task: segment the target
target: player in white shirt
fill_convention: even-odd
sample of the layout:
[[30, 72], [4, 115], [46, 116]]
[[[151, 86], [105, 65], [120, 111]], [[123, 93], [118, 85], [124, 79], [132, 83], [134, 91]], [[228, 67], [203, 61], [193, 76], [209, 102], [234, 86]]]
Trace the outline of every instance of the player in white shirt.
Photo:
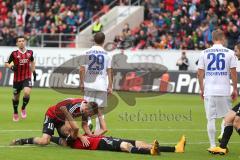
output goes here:
[[[105, 37], [104, 33], [100, 32], [99, 32], [94, 35], [94, 41], [96, 44], [90, 48], [90, 49], [85, 52], [85, 60], [84, 65], [80, 66], [80, 87], [83, 92], [84, 90], [84, 99], [88, 101], [93, 101], [97, 103], [98, 103], [99, 109], [99, 113], [97, 118], [96, 119], [96, 127], [95, 131], [99, 131], [103, 133], [97, 133], [100, 134], [104, 134], [107, 130], [106, 125], [103, 114], [104, 107], [108, 106], [107, 105], [107, 95], [108, 93], [112, 93], [112, 77], [111, 60], [109, 56], [102, 46], [104, 43]], [[91, 123], [91, 119], [89, 119], [89, 126]]]
[[[212, 154], [219, 154], [224, 155], [228, 153], [228, 149], [227, 146], [232, 135], [234, 127], [240, 136], [240, 103], [239, 103], [233, 107], [232, 110], [230, 110], [224, 118], [225, 124], [224, 132], [222, 137], [220, 141], [220, 145], [219, 146], [212, 149]], [[235, 44], [235, 54], [240, 60], [240, 44], [239, 42], [236, 46]]]
[[[205, 109], [207, 120], [207, 128], [210, 144], [209, 153], [216, 146], [215, 141], [216, 132], [215, 121], [218, 118], [224, 118], [225, 116], [231, 108], [231, 95], [233, 100], [236, 100], [237, 96], [237, 74], [236, 70], [237, 64], [237, 59], [233, 51], [223, 46], [225, 37], [223, 31], [219, 30], [212, 31], [212, 37], [214, 45], [211, 47], [203, 51], [200, 56], [198, 64], [198, 76], [200, 87], [200, 94], [204, 102]], [[231, 94], [231, 92], [230, 75], [232, 79], [233, 90]], [[222, 124], [222, 130], [221, 135], [224, 130], [224, 121]], [[204, 77], [205, 81], [203, 82]]]

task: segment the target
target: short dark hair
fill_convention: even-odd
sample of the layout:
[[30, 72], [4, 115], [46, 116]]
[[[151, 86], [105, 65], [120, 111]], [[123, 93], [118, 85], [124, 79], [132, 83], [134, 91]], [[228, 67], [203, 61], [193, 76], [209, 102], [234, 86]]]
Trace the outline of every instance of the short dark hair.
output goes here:
[[105, 34], [102, 32], [97, 32], [94, 36], [94, 42], [97, 44], [102, 45], [104, 43], [105, 39]]
[[18, 39], [22, 38], [26, 40], [25, 36], [21, 35], [21, 36], [16, 37], [16, 41], [17, 43]]
[[98, 104], [95, 102], [88, 102], [88, 109], [89, 111], [94, 113], [95, 114], [93, 115], [98, 114]]

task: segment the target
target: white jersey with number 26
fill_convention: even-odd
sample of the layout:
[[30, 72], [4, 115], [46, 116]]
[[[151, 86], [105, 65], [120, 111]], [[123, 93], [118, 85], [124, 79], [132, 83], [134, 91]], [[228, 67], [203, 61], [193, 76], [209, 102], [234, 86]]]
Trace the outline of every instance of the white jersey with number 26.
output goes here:
[[205, 72], [204, 92], [204, 96], [229, 96], [231, 95], [230, 91], [231, 87], [230, 82], [230, 68], [234, 68], [237, 67], [237, 59], [233, 51], [229, 49], [224, 47], [220, 44], [215, 44], [210, 48], [206, 49], [203, 51], [201, 53], [198, 64], [198, 69], [203, 69]]
[[86, 51], [85, 54], [86, 55], [85, 59], [85, 63], [84, 68], [85, 66], [85, 78], [84, 87], [86, 90], [101, 91], [107, 91], [108, 83], [107, 69], [110, 68], [111, 68], [111, 60], [109, 56], [105, 50], [100, 46], [93, 46], [93, 47]]

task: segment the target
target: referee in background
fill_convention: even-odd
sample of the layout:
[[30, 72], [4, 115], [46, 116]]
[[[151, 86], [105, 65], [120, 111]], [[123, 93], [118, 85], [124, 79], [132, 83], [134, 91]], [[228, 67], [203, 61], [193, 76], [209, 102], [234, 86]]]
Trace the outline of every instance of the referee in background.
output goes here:
[[12, 101], [14, 112], [13, 117], [13, 121], [16, 121], [15, 122], [19, 121], [18, 110], [19, 98], [21, 90], [23, 90], [24, 91], [23, 102], [21, 110], [21, 116], [24, 120], [27, 116], [26, 111], [26, 107], [30, 99], [30, 96], [32, 85], [31, 77], [33, 72], [34, 80], [35, 81], [36, 79], [35, 64], [32, 50], [27, 50], [25, 46], [26, 46], [26, 40], [24, 36], [20, 36], [16, 38], [16, 44], [18, 48], [18, 50], [13, 51], [10, 55], [7, 62], [5, 62], [5, 67], [9, 68], [10, 69], [14, 72], [13, 87], [13, 97]]

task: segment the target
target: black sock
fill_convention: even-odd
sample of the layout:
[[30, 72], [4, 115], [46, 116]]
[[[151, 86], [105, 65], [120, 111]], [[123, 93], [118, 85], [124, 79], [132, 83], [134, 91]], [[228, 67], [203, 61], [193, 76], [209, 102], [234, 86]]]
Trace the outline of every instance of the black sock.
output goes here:
[[14, 110], [14, 114], [18, 114], [18, 108], [19, 100], [12, 100], [13, 108]]
[[50, 140], [50, 141], [59, 145], [61, 145], [61, 138], [60, 137], [56, 137], [52, 136]]
[[132, 147], [131, 152], [130, 150], [131, 153], [144, 154], [150, 154], [150, 150], [148, 149], [142, 148]]
[[226, 148], [228, 143], [233, 131], [233, 126], [226, 126], [224, 129], [223, 137], [222, 137], [220, 145], [221, 148]]
[[237, 130], [237, 131], [240, 136], [240, 128], [238, 129]]
[[21, 143], [24, 144], [34, 144], [34, 140], [33, 142], [34, 138], [27, 138], [25, 139], [21, 139]]
[[175, 147], [161, 146], [159, 148], [160, 152], [175, 152]]
[[27, 97], [23, 97], [23, 99], [22, 110], [24, 110], [25, 109], [27, 104], [28, 104], [30, 97], [29, 96]]

